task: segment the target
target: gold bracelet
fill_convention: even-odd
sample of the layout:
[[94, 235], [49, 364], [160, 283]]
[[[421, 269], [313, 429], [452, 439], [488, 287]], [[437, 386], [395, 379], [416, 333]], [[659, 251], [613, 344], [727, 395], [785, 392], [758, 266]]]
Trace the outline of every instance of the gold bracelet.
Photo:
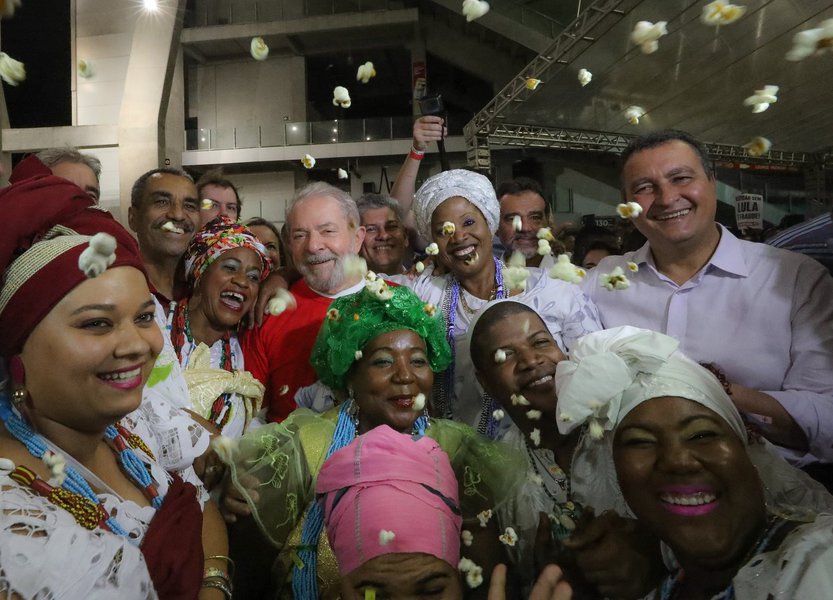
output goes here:
[[211, 560], [222, 560], [226, 561], [229, 567], [229, 571], [230, 575], [229, 576], [233, 578], [235, 571], [235, 562], [230, 557], [223, 555], [212, 555], [205, 558], [204, 562]]

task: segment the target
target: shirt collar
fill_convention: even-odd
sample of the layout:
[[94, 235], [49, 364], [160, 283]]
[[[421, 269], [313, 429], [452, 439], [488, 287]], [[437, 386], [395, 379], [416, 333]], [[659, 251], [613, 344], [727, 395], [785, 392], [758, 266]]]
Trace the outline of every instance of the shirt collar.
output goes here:
[[[704, 270], [712, 266], [728, 273], [744, 277], [748, 276], [749, 270], [745, 260], [745, 255], [741, 241], [720, 223], [716, 224], [720, 231], [720, 238], [717, 248], [705, 266]], [[655, 263], [650, 250], [650, 243], [646, 242], [643, 246], [634, 252], [631, 259], [638, 265], [648, 264], [655, 268]]]
[[728, 273], [744, 277], [748, 276], [749, 270], [745, 260], [745, 255], [741, 241], [722, 225], [718, 224], [721, 235], [719, 243], [707, 266], [711, 265]]

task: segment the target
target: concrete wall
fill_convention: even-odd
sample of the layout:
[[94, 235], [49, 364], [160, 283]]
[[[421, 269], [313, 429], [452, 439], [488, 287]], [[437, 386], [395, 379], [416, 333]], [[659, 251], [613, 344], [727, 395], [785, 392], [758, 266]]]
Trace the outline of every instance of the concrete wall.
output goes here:
[[[73, 125], [118, 124], [119, 114], [132, 41], [137, 4], [130, 2], [114, 2], [110, 0], [75, 0], [76, 9], [75, 30], [75, 59], [73, 63]], [[80, 58], [92, 62], [93, 76], [87, 80], [77, 75], [77, 63]]]
[[213, 65], [201, 65], [191, 68], [188, 74], [189, 102], [187, 117], [197, 117], [199, 128], [219, 129], [218, 135], [222, 136], [224, 129], [266, 126], [273, 124], [281, 124], [285, 121], [306, 121], [305, 95], [306, 89], [305, 61], [304, 57], [277, 57], [261, 62], [251, 60]]
[[241, 219], [246, 220], [252, 217], [262, 217], [270, 221], [277, 223], [279, 228], [283, 223], [287, 204], [294, 194], [295, 188], [295, 174], [291, 171], [285, 171], [279, 172], [271, 171], [262, 173], [242, 174], [231, 174], [227, 176], [238, 189], [242, 202]]

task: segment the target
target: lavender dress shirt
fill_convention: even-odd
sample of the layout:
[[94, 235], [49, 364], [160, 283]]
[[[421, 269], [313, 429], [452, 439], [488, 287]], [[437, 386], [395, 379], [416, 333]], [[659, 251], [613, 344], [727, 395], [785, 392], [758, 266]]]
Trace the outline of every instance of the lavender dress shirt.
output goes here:
[[[820, 460], [833, 461], [833, 279], [819, 263], [802, 255], [738, 239], [720, 225], [721, 237], [715, 253], [701, 270], [681, 286], [657, 271], [648, 243], [638, 250], [622, 256], [609, 256], [589, 272], [581, 286], [598, 307], [604, 327], [631, 325], [655, 330], [674, 337], [681, 342], [681, 350], [694, 360], [715, 363], [726, 373], [730, 381], [767, 393], [779, 401], [805, 433], [809, 441], [810, 453], [804, 454], [784, 449], [783, 453], [793, 464], [802, 465]], [[630, 288], [610, 291], [600, 286], [598, 277], [620, 265], [630, 280]], [[626, 264], [630, 260], [639, 266], [638, 274], [629, 272]]]

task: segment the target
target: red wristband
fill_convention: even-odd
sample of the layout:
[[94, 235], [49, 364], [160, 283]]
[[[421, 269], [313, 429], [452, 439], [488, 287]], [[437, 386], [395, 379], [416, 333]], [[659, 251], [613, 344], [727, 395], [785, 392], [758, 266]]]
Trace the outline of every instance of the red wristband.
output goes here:
[[424, 152], [418, 152], [413, 149], [411, 149], [408, 156], [409, 158], [417, 161], [421, 161], [424, 157]]

